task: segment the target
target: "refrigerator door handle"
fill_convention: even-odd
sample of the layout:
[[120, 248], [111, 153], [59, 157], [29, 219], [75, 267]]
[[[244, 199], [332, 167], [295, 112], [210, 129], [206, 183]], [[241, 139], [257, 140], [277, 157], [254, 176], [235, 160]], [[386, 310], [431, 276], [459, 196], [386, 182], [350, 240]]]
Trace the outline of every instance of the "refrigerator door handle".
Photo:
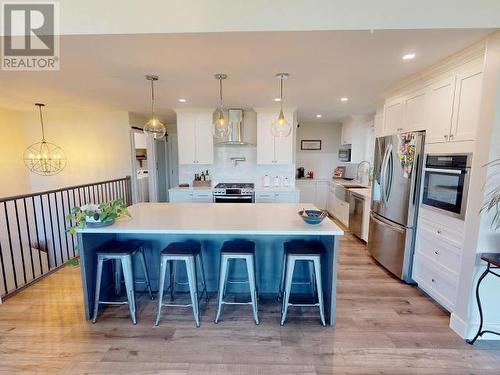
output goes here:
[[380, 186], [382, 201], [386, 206], [387, 201], [386, 186], [387, 174], [388, 160], [388, 156], [392, 149], [392, 145], [388, 144], [386, 147], [381, 167]]
[[385, 220], [371, 213], [370, 218], [379, 224], [383, 226], [388, 227], [392, 229], [401, 233], [405, 233], [405, 228], [402, 227], [398, 225]]

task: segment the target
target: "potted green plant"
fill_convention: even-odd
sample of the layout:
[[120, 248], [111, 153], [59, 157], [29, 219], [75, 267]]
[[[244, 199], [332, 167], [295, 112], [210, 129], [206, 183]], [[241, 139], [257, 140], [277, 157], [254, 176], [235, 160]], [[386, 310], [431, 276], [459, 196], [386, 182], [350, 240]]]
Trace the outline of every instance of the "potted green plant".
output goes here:
[[115, 222], [116, 219], [126, 216], [130, 217], [127, 207], [122, 198], [119, 198], [112, 201], [102, 203], [98, 205], [94, 204], [87, 204], [80, 207], [73, 207], [70, 214], [66, 218], [72, 225], [66, 230], [72, 234], [76, 234], [77, 231], [86, 227], [99, 227], [111, 225]]

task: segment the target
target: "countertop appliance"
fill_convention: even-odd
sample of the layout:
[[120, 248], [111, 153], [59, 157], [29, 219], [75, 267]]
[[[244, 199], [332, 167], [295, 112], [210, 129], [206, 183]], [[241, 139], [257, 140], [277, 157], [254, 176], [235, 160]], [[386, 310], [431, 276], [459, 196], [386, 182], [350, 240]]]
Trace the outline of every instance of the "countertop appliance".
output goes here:
[[296, 179], [305, 178], [305, 169], [304, 167], [301, 167], [297, 168], [296, 178], [298, 178]]
[[370, 217], [368, 248], [371, 255], [385, 268], [399, 278], [408, 283], [414, 283], [411, 277], [413, 260], [415, 238], [423, 160], [423, 152], [425, 137], [425, 131], [398, 134], [377, 138], [375, 143], [374, 170], [372, 189], [372, 201]]
[[215, 186], [213, 191], [214, 201], [216, 203], [253, 203], [255, 200], [254, 183], [220, 183]]
[[343, 149], [339, 149], [338, 153], [338, 157], [339, 161], [344, 162], [350, 162], [351, 160], [351, 149], [349, 148], [345, 148]]
[[356, 237], [362, 239], [363, 216], [364, 204], [364, 200], [363, 198], [351, 193], [349, 194], [350, 198], [349, 203], [349, 228]]
[[463, 219], [465, 217], [472, 154], [427, 154], [424, 172], [424, 176], [422, 200], [422, 206], [456, 218]]

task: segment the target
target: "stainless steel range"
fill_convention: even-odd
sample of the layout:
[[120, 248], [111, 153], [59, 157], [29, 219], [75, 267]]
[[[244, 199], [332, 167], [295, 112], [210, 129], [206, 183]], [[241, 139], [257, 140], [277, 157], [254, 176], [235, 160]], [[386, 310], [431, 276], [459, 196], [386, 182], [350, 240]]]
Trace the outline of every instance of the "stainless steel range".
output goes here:
[[255, 199], [254, 184], [252, 183], [220, 183], [215, 186], [213, 191], [214, 201], [216, 203], [253, 203]]

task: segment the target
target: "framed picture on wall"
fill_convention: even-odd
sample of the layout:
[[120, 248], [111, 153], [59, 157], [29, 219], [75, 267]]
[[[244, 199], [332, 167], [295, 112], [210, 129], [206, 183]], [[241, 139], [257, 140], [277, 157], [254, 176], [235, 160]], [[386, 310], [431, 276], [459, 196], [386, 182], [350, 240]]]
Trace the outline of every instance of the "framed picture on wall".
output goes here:
[[301, 140], [301, 150], [312, 150], [316, 151], [321, 150], [322, 142], [321, 140]]

